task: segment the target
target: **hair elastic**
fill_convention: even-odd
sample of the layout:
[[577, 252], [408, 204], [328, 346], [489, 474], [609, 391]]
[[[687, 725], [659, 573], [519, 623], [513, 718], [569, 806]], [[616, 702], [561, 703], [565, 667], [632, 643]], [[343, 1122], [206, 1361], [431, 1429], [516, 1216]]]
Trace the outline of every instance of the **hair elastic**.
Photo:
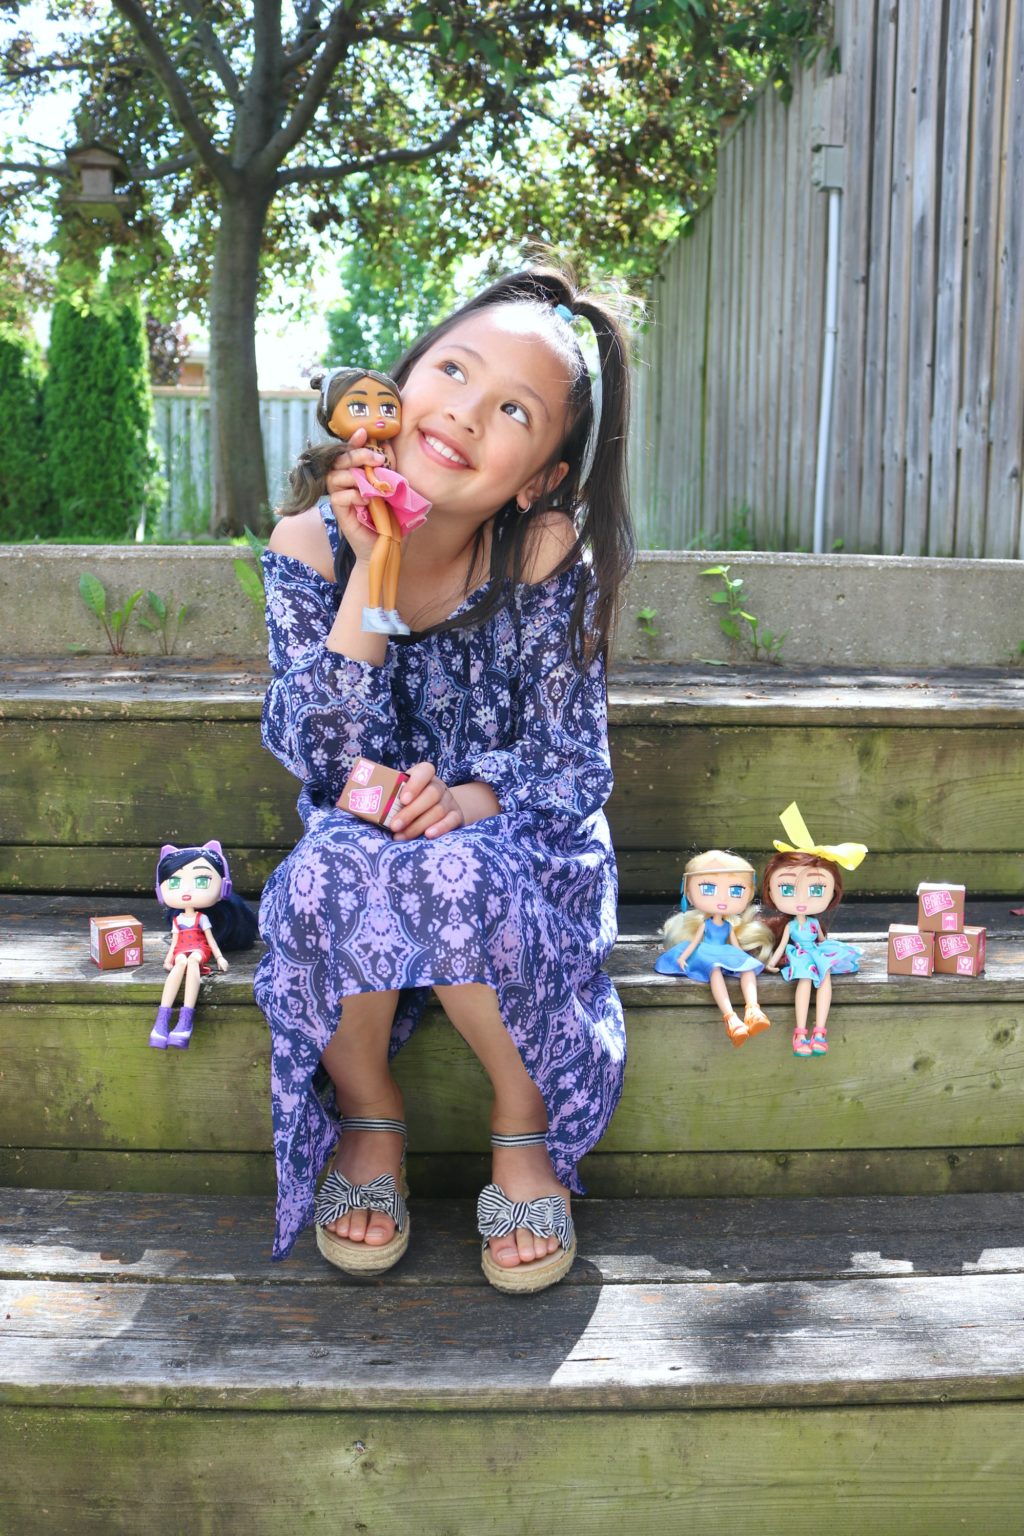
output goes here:
[[577, 317], [566, 305], [560, 303], [554, 306], [554, 313], [560, 318], [568, 324], [571, 325]]

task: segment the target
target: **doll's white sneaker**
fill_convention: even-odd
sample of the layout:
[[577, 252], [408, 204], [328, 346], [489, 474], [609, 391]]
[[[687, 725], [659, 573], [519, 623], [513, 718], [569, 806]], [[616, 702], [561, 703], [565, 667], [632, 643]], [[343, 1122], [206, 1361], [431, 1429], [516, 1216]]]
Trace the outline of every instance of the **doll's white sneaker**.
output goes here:
[[388, 635], [392, 633], [389, 617], [386, 611], [381, 607], [372, 608], [367, 606], [363, 608], [362, 617], [362, 631], [367, 632]]
[[404, 621], [396, 609], [386, 610], [386, 617], [390, 627], [390, 633], [394, 635], [407, 635], [411, 634], [410, 628]]

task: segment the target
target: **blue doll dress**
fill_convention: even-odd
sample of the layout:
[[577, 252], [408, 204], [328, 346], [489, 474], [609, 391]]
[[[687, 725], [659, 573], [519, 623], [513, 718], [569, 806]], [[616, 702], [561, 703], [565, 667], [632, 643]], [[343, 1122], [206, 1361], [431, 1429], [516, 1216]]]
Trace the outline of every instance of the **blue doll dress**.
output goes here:
[[689, 979], [706, 983], [710, 981], [712, 971], [716, 968], [731, 974], [746, 972], [758, 973], [764, 970], [764, 965], [752, 955], [729, 942], [730, 924], [709, 918], [705, 922], [702, 940], [681, 969], [678, 963], [678, 957], [692, 941], [688, 940], [676, 945], [657, 958], [654, 968], [658, 973], [677, 976], [684, 975]]
[[819, 924], [812, 918], [808, 918], [805, 926], [801, 927], [791, 922], [784, 962], [779, 972], [786, 981], [812, 980], [815, 988], [819, 987], [826, 973], [850, 974], [858, 971], [861, 951], [856, 947], [825, 936]]
[[[306, 833], [266, 884], [259, 918], [267, 950], [257, 967], [255, 993], [270, 1026], [272, 1108], [278, 1184], [276, 1259], [285, 1256], [313, 1216], [316, 1181], [338, 1142], [338, 1110], [319, 1060], [336, 1027], [346, 996], [394, 989], [400, 992], [391, 1039], [392, 1055], [412, 1036], [435, 984], [483, 983], [495, 989], [507, 1029], [548, 1108], [548, 1151], [559, 1180], [582, 1193], [577, 1163], [601, 1140], [621, 1092], [626, 1057], [622, 1007], [604, 966], [616, 937], [616, 868], [603, 806], [611, 790], [603, 659], [581, 672], [572, 664], [569, 629], [574, 597], [587, 572], [582, 562], [542, 583], [510, 589], [507, 602], [477, 627], [432, 630], [390, 642], [381, 667], [331, 652], [326, 645], [343, 590], [299, 560], [267, 551], [263, 557], [272, 673], [263, 714], [263, 743], [303, 782], [298, 807]], [[404, 841], [335, 807], [349, 772], [359, 755], [400, 769], [426, 759], [447, 785], [481, 781], [493, 787], [501, 813], [443, 834]], [[341, 537], [328, 501], [320, 511], [334, 553]]]

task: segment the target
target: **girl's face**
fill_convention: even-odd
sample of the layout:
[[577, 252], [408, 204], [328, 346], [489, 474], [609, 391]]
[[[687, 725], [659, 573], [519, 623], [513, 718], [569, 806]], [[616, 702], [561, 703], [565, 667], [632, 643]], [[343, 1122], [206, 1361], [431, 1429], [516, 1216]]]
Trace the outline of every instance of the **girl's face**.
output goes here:
[[835, 892], [835, 879], [825, 867], [782, 866], [770, 876], [767, 894], [777, 910], [785, 914], [799, 916], [820, 914], [826, 910]]
[[354, 384], [336, 404], [329, 420], [329, 430], [340, 438], [347, 439], [360, 427], [365, 429], [371, 441], [383, 441], [394, 437], [399, 433], [401, 422], [401, 402], [395, 391], [377, 381], [365, 376]]
[[414, 366], [403, 385], [402, 425], [396, 444], [398, 467], [415, 489], [444, 511], [464, 514], [478, 525], [514, 497], [524, 509], [547, 487], [554, 488], [568, 471], [565, 462], [548, 469], [567, 430], [568, 366], [527, 308], [508, 305], [474, 313], [449, 331]]
[[197, 858], [172, 874], [161, 882], [160, 889], [164, 904], [170, 908], [182, 911], [208, 908], [214, 905], [220, 898], [223, 882], [222, 878], [205, 858]]
[[739, 915], [749, 907], [753, 899], [753, 877], [742, 873], [709, 873], [688, 876], [686, 894], [688, 903], [702, 914], [719, 919], [732, 915]]

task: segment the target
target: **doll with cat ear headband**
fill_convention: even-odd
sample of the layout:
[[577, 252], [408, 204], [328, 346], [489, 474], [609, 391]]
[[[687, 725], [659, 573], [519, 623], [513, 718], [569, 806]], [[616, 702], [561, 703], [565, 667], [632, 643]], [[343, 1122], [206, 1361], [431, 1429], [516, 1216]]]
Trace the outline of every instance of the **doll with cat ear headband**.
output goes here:
[[396, 609], [401, 560], [401, 542], [405, 533], [424, 522], [431, 504], [416, 493], [396, 471], [394, 452], [389, 444], [401, 429], [401, 398], [398, 385], [387, 374], [355, 367], [313, 373], [309, 382], [321, 391], [316, 420], [331, 436], [346, 442], [361, 428], [367, 434], [365, 446], [379, 450], [385, 458], [385, 466], [353, 468], [352, 475], [366, 503], [356, 514], [362, 523], [377, 533], [368, 573], [370, 603], [363, 611], [362, 630], [392, 635], [407, 635], [411, 632]]
[[[156, 894], [167, 915], [173, 934], [163, 966], [168, 973], [149, 1043], [155, 1049], [188, 1049], [201, 979], [214, 961], [222, 972], [229, 968], [221, 948], [240, 949], [252, 946], [257, 932], [257, 915], [233, 890], [227, 860], [219, 842], [214, 840], [199, 846], [162, 845], [156, 871]], [[171, 1028], [171, 1013], [183, 983], [184, 995], [177, 1023]]]
[[[764, 970], [764, 960], [770, 952], [772, 936], [760, 920], [754, 900], [756, 873], [751, 865], [736, 855], [716, 849], [695, 856], [685, 866], [681, 890], [680, 912], [669, 918], [662, 930], [671, 947], [654, 962], [657, 972], [707, 983], [720, 1010], [730, 1042], [737, 1047], [771, 1026], [758, 1001], [755, 975]], [[737, 976], [745, 1004], [743, 1020], [735, 1013], [725, 977]]]
[[[832, 974], [850, 974], [858, 971], [860, 952], [856, 947], [828, 937], [828, 920], [841, 902], [843, 894], [842, 869], [855, 870], [869, 851], [864, 844], [853, 843], [826, 845], [815, 844], [794, 801], [779, 817], [790, 841], [773, 840], [776, 853], [768, 862], [763, 873], [763, 893], [775, 910], [766, 912], [764, 918], [776, 945], [767, 963], [769, 971], [779, 970], [784, 979], [796, 982], [795, 1005], [796, 1020], [792, 1041], [793, 1054], [803, 1058], [824, 1055], [828, 1050], [827, 1023], [832, 1001]], [[810, 996], [813, 987], [815, 995], [815, 1021], [812, 1035], [807, 1030]]]

